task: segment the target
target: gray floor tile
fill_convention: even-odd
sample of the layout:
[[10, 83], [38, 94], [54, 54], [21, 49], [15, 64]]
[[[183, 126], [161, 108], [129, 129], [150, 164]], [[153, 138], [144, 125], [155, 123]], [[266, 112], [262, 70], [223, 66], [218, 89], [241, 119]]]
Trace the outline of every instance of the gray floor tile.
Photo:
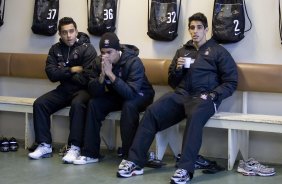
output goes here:
[[[87, 165], [78, 166], [67, 164], [62, 164], [61, 158], [56, 151], [53, 157], [40, 160], [31, 160], [27, 158], [28, 150], [20, 149], [16, 152], [0, 153], [0, 184], [79, 184], [99, 184], [139, 184], [148, 183], [152, 184], [169, 183], [169, 179], [175, 170], [173, 157], [167, 155], [164, 160], [167, 164], [166, 166], [160, 169], [145, 168], [144, 175], [126, 179], [116, 178], [116, 171], [121, 159], [117, 157], [115, 153], [106, 150], [104, 151], [105, 157], [101, 162]], [[235, 169], [231, 171], [224, 171], [214, 174], [203, 174], [200, 170], [196, 170], [194, 178], [191, 183], [204, 184], [246, 184], [250, 183], [261, 184], [272, 184], [281, 183], [282, 179], [282, 174], [281, 176], [282, 169], [281, 165], [274, 165], [278, 173], [274, 176], [270, 177], [248, 176], [244, 176], [237, 173]], [[218, 159], [212, 159], [217, 161], [221, 166], [226, 166], [226, 160]]]

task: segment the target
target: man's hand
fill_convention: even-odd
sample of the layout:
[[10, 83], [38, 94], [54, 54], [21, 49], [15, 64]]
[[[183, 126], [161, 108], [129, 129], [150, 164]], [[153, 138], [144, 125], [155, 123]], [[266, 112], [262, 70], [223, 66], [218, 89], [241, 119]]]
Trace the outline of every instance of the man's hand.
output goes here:
[[81, 73], [83, 70], [82, 66], [75, 66], [70, 68], [71, 73]]
[[179, 57], [177, 60], [177, 64], [176, 69], [178, 70], [182, 69], [185, 63], [185, 59], [183, 57]]
[[109, 60], [107, 58], [103, 58], [102, 56], [102, 71], [104, 71], [105, 75], [108, 76], [111, 81], [111, 82], [115, 82], [114, 81], [116, 77], [112, 71], [112, 67], [113, 67]]
[[58, 68], [62, 69], [63, 68], [67, 65], [63, 62], [59, 62], [58, 64]]
[[108, 76], [112, 73], [112, 65], [108, 60], [104, 60], [102, 63], [105, 74]]

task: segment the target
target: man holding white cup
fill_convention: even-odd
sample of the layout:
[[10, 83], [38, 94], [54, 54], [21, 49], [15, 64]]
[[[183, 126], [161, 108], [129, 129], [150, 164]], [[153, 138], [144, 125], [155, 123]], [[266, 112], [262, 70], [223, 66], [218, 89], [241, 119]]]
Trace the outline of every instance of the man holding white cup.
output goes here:
[[148, 107], [140, 123], [132, 145], [129, 151], [128, 159], [121, 162], [117, 172], [117, 177], [129, 177], [143, 174], [143, 168], [146, 162], [146, 155], [154, 139], [156, 133], [174, 125], [186, 118], [186, 126], [184, 132], [181, 157], [177, 165], [178, 168], [170, 179], [171, 184], [185, 184], [193, 178], [195, 167], [195, 162], [202, 143], [202, 138], [203, 128], [208, 120], [216, 111], [215, 105], [217, 108], [224, 99], [232, 95], [236, 88], [238, 75], [236, 65], [232, 57], [228, 51], [213, 40], [214, 39], [207, 40], [206, 35], [208, 31], [208, 25], [206, 16], [201, 13], [197, 13], [189, 17], [188, 30], [192, 38], [181, 48], [177, 50], [169, 68], [168, 75], [168, 83], [175, 90], [164, 95]]

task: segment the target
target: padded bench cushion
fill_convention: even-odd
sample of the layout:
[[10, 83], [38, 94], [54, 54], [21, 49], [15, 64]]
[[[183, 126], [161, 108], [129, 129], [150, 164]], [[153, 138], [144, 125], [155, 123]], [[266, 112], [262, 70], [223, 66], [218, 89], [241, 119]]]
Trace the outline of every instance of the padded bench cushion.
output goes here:
[[244, 91], [269, 92], [274, 93], [281, 93], [282, 91], [282, 65], [266, 64], [261, 64], [239, 63], [237, 65], [239, 77], [238, 81], [239, 81], [237, 90]]
[[47, 55], [45, 54], [14, 54], [11, 56], [10, 67], [10, 76], [15, 77], [35, 78], [45, 79], [47, 76], [45, 72], [45, 65], [47, 57]]
[[11, 54], [7, 53], [0, 53], [0, 76], [9, 76], [10, 72], [10, 60]]
[[156, 85], [163, 85], [167, 86], [168, 82], [168, 69], [171, 62], [170, 60], [166, 59], [142, 59], [142, 61], [144, 65], [146, 74], [151, 84]]

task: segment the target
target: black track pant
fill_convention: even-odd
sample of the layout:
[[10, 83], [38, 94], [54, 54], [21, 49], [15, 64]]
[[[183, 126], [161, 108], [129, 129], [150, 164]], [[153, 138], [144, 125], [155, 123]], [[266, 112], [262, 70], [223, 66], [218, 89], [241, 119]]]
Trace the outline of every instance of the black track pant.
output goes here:
[[128, 160], [132, 161], [143, 168], [147, 160], [147, 153], [154, 139], [156, 133], [174, 125], [178, 123], [185, 118], [187, 118], [186, 127], [184, 132], [182, 148], [182, 155], [178, 165], [178, 167], [186, 170], [192, 173], [194, 172], [194, 164], [201, 146], [202, 140], [202, 130], [204, 126], [210, 117], [215, 113], [214, 104], [210, 99], [204, 100], [198, 97], [193, 97], [176, 92], [172, 92], [165, 95], [148, 107], [141, 121], [135, 137], [131, 148], [130, 148]]
[[80, 147], [82, 146], [86, 112], [87, 112], [87, 104], [90, 98], [90, 96], [87, 91], [81, 90], [72, 94], [65, 92], [61, 90], [55, 89], [43, 95], [36, 99], [33, 105], [33, 113], [35, 134], [36, 142], [40, 143], [44, 142], [50, 144], [52, 143], [52, 138], [50, 130], [50, 115], [63, 108], [67, 106], [71, 106], [69, 115], [70, 121], [70, 132], [68, 140], [68, 144], [72, 144]]
[[153, 95], [145, 96], [139, 96], [131, 100], [122, 101], [121, 97], [113, 96], [112, 94], [106, 93], [103, 97], [94, 98], [89, 101], [88, 108], [86, 124], [85, 128], [84, 147], [82, 151], [82, 155], [94, 158], [98, 157], [100, 153], [100, 129], [102, 125], [102, 121], [104, 120], [108, 113], [114, 111], [121, 110], [120, 129], [121, 133], [122, 147], [123, 154], [127, 154], [134, 138], [137, 129], [139, 124], [139, 113], [145, 110], [147, 106], [151, 104], [153, 100]]

